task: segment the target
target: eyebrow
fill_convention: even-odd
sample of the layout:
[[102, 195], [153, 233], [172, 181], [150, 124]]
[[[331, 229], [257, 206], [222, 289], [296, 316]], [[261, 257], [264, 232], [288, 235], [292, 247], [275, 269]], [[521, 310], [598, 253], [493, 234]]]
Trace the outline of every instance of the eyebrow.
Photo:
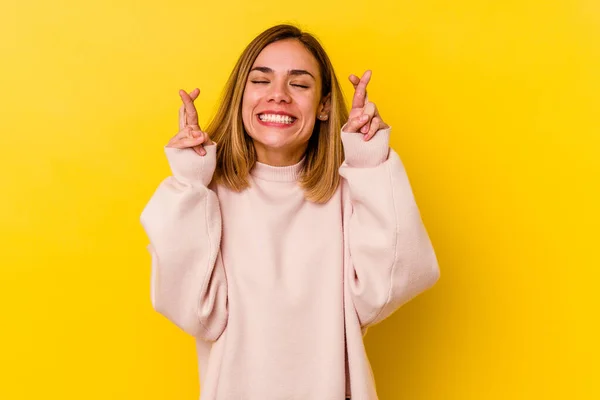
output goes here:
[[[303, 75], [307, 75], [311, 76], [314, 80], [316, 80], [314, 76], [309, 72], [306, 70], [298, 69], [288, 70], [288, 75], [297, 76]], [[249, 72], [256, 71], [254, 70], [259, 71], [265, 73], [274, 73], [274, 70], [268, 67], [265, 67], [259, 66], [254, 68]]]

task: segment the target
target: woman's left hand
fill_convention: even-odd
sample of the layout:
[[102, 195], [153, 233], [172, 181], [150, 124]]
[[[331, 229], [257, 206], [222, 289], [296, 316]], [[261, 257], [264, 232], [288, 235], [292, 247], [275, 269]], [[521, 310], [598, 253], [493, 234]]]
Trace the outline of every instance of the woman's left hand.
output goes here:
[[342, 129], [344, 132], [353, 133], [363, 133], [365, 142], [369, 140], [381, 129], [390, 128], [382, 119], [374, 103], [369, 101], [366, 90], [368, 84], [371, 78], [372, 72], [368, 69], [360, 79], [352, 73], [349, 78], [355, 89], [352, 103], [352, 107], [349, 113], [349, 119]]

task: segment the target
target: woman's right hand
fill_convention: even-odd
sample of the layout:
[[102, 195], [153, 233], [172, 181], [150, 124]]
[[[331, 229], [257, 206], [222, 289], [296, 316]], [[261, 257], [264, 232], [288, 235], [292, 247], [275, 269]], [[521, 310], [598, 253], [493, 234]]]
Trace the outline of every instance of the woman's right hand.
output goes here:
[[197, 88], [188, 94], [185, 90], [180, 90], [179, 93], [183, 103], [179, 111], [179, 132], [171, 139], [167, 145], [169, 147], [184, 149], [185, 148], [192, 148], [198, 155], [202, 156], [206, 155], [205, 145], [209, 145], [213, 144], [207, 133], [203, 132], [198, 125], [198, 114], [193, 101], [200, 95], [200, 90]]

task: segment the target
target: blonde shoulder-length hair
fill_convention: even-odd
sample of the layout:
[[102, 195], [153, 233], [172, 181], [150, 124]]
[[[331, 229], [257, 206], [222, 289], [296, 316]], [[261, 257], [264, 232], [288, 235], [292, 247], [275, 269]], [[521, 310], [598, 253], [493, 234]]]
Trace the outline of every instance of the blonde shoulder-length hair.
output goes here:
[[251, 68], [259, 54], [265, 47], [274, 42], [286, 39], [295, 39], [304, 45], [316, 59], [319, 65], [322, 83], [321, 99], [330, 94], [331, 107], [327, 121], [316, 121], [305, 155], [305, 160], [299, 183], [304, 190], [306, 199], [318, 203], [325, 203], [332, 197], [340, 182], [338, 170], [344, 158], [340, 134], [343, 123], [349, 118], [342, 92], [330, 60], [322, 46], [315, 37], [291, 25], [278, 25], [268, 29], [257, 36], [245, 49], [238, 60], [225, 86], [216, 114], [205, 130], [217, 145], [217, 164], [214, 177], [215, 182], [238, 192], [249, 186], [248, 176], [257, 159], [256, 152], [251, 138], [245, 131], [242, 119], [242, 102], [244, 90]]

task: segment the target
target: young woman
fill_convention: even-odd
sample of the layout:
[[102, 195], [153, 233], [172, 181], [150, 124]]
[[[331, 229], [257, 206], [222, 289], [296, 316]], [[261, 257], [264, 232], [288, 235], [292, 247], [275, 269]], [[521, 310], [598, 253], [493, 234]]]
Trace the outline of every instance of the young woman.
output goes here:
[[173, 175], [163, 180], [143, 211], [141, 221], [150, 241], [149, 250], [152, 255], [152, 307], [197, 340], [202, 400], [333, 400], [346, 398], [369, 400], [377, 398], [373, 377], [362, 340], [367, 328], [385, 319], [400, 306], [435, 283], [439, 275], [436, 257], [416, 204], [403, 164], [389, 145], [390, 129], [365, 94], [371, 75], [369, 70], [361, 77], [349, 76], [355, 90], [350, 113], [346, 111], [343, 95], [328, 56], [314, 37], [292, 26], [278, 25], [263, 32], [246, 47], [231, 74], [218, 112], [206, 130], [200, 129], [194, 102], [200, 91], [180, 92], [183, 103], [179, 116], [180, 130], [164, 148]]

